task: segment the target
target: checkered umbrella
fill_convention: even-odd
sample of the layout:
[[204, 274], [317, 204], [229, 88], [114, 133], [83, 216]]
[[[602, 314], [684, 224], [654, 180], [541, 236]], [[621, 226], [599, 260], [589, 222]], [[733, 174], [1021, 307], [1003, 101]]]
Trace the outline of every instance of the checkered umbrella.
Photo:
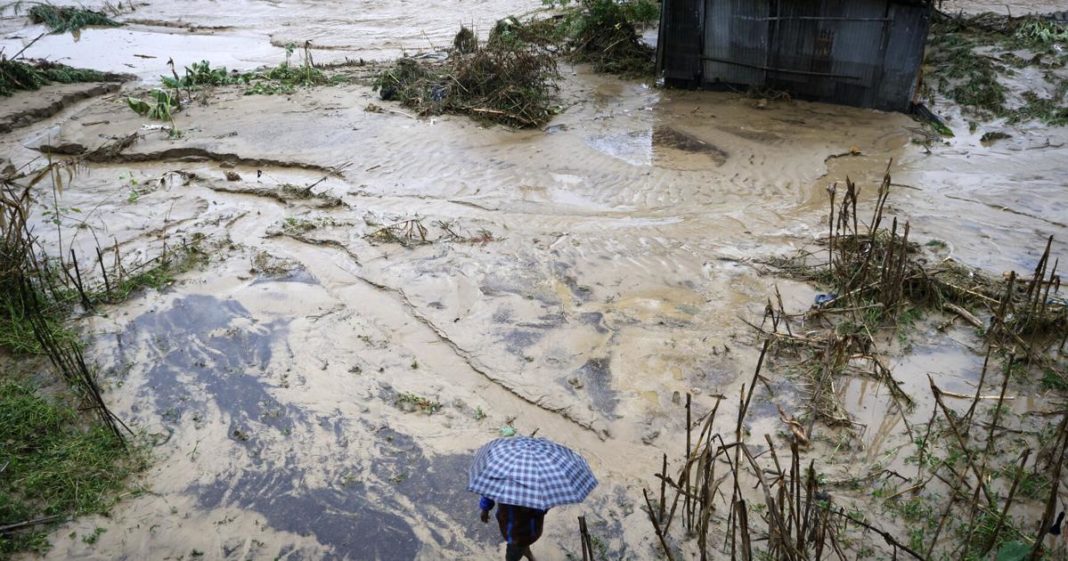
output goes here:
[[501, 503], [545, 510], [555, 506], [582, 502], [597, 484], [597, 481], [585, 460], [572, 450], [543, 438], [514, 437], [497, 439], [483, 446], [477, 453], [470, 469], [468, 489]]

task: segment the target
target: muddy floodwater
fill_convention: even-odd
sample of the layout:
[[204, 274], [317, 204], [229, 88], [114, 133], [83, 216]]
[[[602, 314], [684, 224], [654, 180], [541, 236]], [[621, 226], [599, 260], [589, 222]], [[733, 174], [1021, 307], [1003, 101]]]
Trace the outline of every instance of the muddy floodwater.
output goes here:
[[[585, 504], [553, 509], [534, 552], [544, 561], [581, 557], [574, 518], [585, 514], [611, 559], [654, 559], [655, 535], [639, 505], [665, 453], [682, 454], [681, 396], [691, 392], [696, 410], [708, 411], [717, 395], [736, 396], [756, 363], [755, 335], [742, 320], [758, 320], [776, 284], [793, 313], [811, 306], [816, 288], [766, 275], [756, 261], [804, 247], [825, 230], [828, 186], [851, 177], [869, 203], [888, 163], [894, 184], [888, 213], [910, 222], [915, 239], [945, 241], [944, 255], [995, 274], [1032, 268], [1047, 236], [1055, 235], [1054, 254], [1068, 256], [1068, 131], [1027, 123], [1011, 126], [1011, 137], [986, 146], [979, 138], [998, 122], [971, 130], [961, 117], [949, 121], [957, 136], [925, 145], [923, 126], [906, 115], [796, 101], [763, 101], [732, 93], [671, 91], [565, 64], [560, 67], [561, 112], [543, 130], [515, 131], [454, 116], [419, 119], [380, 99], [363, 81], [262, 97], [223, 87], [174, 116], [183, 137], [174, 139], [125, 107], [124, 93], [70, 85], [0, 100], [0, 116], [15, 124], [0, 137], [0, 153], [18, 167], [51, 153], [83, 154], [135, 132], [141, 136], [119, 155], [87, 166], [56, 196], [37, 194], [41, 209], [60, 207], [62, 230], [39, 212], [36, 231], [62, 252], [116, 248], [130, 264], [201, 237], [211, 260], [171, 285], [80, 320], [113, 410], [151, 444], [152, 464], [108, 517], [84, 517], [56, 529], [47, 559], [491, 559], [503, 554], [496, 527], [478, 522], [477, 497], [464, 490], [471, 453], [506, 426], [563, 442], [586, 457], [601, 483]], [[246, 71], [284, 61], [284, 44], [310, 42], [316, 62], [375, 61], [446, 46], [462, 23], [485, 35], [497, 18], [538, 9], [541, 3], [518, 0], [379, 2], [147, 0], [121, 18], [128, 26], [44, 37], [28, 49], [28, 56], [135, 75], [145, 83], [198, 60]], [[851, 413], [865, 424], [857, 446], [827, 451], [818, 460], [832, 478], [849, 475], [857, 462], [881, 457], [904, 437], [899, 416], [888, 416], [885, 391], [857, 382], [842, 389]], [[893, 366], [905, 390], [923, 391], [929, 374], [950, 391], [971, 392], [982, 359], [967, 336], [921, 340]], [[14, 16], [0, 20], [0, 47], [15, 52], [43, 31]], [[769, 403], [752, 406], [753, 436], [779, 431], [779, 412]], [[412, 221], [426, 229], [411, 246], [382, 237], [380, 229]], [[931, 411], [919, 406], [912, 414], [921, 423]], [[93, 545], [79, 538], [104, 527]], [[789, 397], [790, 382], [774, 381]], [[987, 7], [958, 1], [953, 8]]]

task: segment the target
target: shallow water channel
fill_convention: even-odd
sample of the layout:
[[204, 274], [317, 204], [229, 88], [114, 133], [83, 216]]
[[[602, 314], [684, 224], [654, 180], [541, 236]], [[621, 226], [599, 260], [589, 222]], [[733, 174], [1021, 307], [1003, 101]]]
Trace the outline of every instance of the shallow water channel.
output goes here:
[[[945, 255], [995, 273], [1031, 267], [1050, 233], [1061, 256], [1068, 238], [1068, 132], [1034, 125], [1016, 127], [1012, 138], [984, 147], [979, 130], [924, 148], [922, 126], [905, 115], [803, 102], [763, 102], [732, 93], [669, 91], [563, 64], [560, 81], [563, 110], [544, 130], [520, 131], [481, 126], [463, 117], [411, 118], [361, 85], [330, 86], [283, 96], [246, 96], [223, 88], [175, 117], [184, 137], [173, 141], [128, 110], [117, 92], [70, 103], [58, 114], [0, 136], [0, 151], [18, 165], [34, 159], [40, 146], [88, 150], [135, 131], [143, 136], [114, 162], [93, 164], [58, 196], [66, 213], [62, 240], [42, 217], [37, 230], [54, 245], [86, 252], [116, 245], [133, 262], [204, 234], [212, 260], [171, 286], [82, 320], [114, 411], [153, 442], [153, 465], [109, 516], [79, 519], [56, 531], [49, 559], [472, 559], [498, 556], [497, 529], [477, 522], [477, 498], [464, 491], [470, 454], [507, 424], [566, 443], [587, 457], [602, 483], [586, 504], [553, 510], [536, 554], [551, 561], [579, 554], [575, 517], [585, 513], [613, 558], [651, 559], [656, 539], [640, 507], [641, 488], [654, 486], [662, 451], [682, 450], [680, 397], [692, 392], [696, 410], [708, 411], [716, 395], [736, 396], [756, 365], [755, 336], [741, 319], [759, 319], [777, 284], [790, 312], [809, 308], [816, 288], [764, 275], [754, 261], [805, 246], [825, 229], [828, 185], [852, 178], [869, 202], [888, 163], [895, 182], [889, 212], [911, 223], [917, 241], [944, 240]], [[498, 17], [539, 8], [518, 0], [431, 3], [281, 1], [149, 2], [127, 16], [130, 26], [45, 38], [28, 51], [73, 65], [133, 73], [145, 80], [200, 59], [243, 70], [281, 62], [285, 43], [311, 41], [316, 61], [377, 60], [446, 44], [462, 22], [484, 33]], [[842, 389], [851, 412], [866, 423], [859, 449], [829, 450], [821, 460], [828, 471], [841, 475], [881, 455], [902, 433], [882, 391], [857, 382]], [[914, 355], [896, 361], [895, 376], [920, 393], [930, 373], [952, 391], [969, 391], [982, 361], [962, 336], [917, 341]], [[382, 227], [415, 219], [427, 228], [427, 242], [409, 248], [373, 237]], [[40, 33], [17, 18], [5, 18], [0, 43], [9, 50]], [[754, 435], [779, 430], [776, 407], [762, 402], [751, 413]], [[314, 185], [312, 198], [278, 198], [287, 185]], [[95, 545], [76, 537], [105, 527]], [[790, 381], [775, 380], [790, 404]], [[366, 112], [372, 102], [396, 111]], [[441, 405], [426, 410], [414, 397]]]

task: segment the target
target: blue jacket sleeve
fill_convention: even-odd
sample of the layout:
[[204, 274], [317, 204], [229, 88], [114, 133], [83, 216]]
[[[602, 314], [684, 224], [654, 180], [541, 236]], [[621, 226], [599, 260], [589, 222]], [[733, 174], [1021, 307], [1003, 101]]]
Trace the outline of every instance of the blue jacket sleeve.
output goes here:
[[494, 508], [495, 502], [487, 497], [483, 496], [480, 500], [479, 506], [481, 511], [488, 511]]

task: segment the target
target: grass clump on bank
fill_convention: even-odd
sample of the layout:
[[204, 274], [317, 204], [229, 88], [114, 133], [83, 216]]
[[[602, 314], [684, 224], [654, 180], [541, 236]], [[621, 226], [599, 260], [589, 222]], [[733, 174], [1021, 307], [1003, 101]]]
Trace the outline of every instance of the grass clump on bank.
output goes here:
[[413, 109], [420, 115], [451, 113], [466, 114], [481, 120], [517, 127], [538, 127], [546, 123], [555, 112], [557, 68], [554, 57], [544, 50], [531, 45], [508, 45], [498, 42], [472, 46], [468, 35], [461, 32], [457, 44], [464, 47], [454, 49], [444, 61], [438, 62], [401, 58], [377, 76], [374, 86], [383, 100], [396, 100]]
[[2, 57], [0, 61], [0, 96], [10, 96], [19, 91], [35, 91], [46, 85], [53, 83], [60, 83], [64, 84], [73, 83], [111, 81], [118, 81], [122, 79], [118, 75], [91, 70], [76, 68], [60, 64], [44, 61], [33, 61], [11, 60]]
[[105, 514], [116, 501], [127, 477], [144, 467], [144, 460], [138, 453], [130, 454], [108, 429], [94, 423], [87, 428], [74, 407], [41, 396], [41, 391], [31, 386], [8, 379], [0, 379], [0, 482], [0, 528], [13, 528], [0, 532], [0, 557], [27, 551], [44, 554], [49, 548], [47, 533], [49, 526], [75, 516], [90, 514]]
[[[932, 19], [927, 51], [926, 97], [931, 98], [935, 90], [961, 105], [965, 113], [983, 119], [1006, 118], [1010, 123], [1034, 119], [1051, 126], [1068, 126], [1068, 79], [1057, 73], [1068, 63], [1068, 57], [1060, 46], [1068, 37], [1068, 25], [1038, 16], [1013, 17], [985, 13], [970, 17], [939, 14]], [[1017, 92], [1008, 80], [1023, 68], [1034, 68], [1042, 71], [1044, 85], [1031, 81], [1025, 86], [1032, 89]], [[1038, 94], [1037, 89], [1050, 90], [1048, 95]]]
[[339, 82], [341, 77], [329, 77], [313, 63], [309, 47], [305, 46], [301, 63], [294, 66], [291, 59], [296, 47], [292, 43], [285, 47], [286, 58], [284, 62], [274, 67], [262, 71], [242, 73], [228, 71], [225, 67], [211, 67], [210, 62], [206, 60], [194, 63], [184, 68], [184, 75], [180, 76], [175, 72], [171, 77], [161, 76], [161, 83], [165, 89], [186, 92], [191, 99], [196, 91], [204, 88], [234, 85], [250, 86], [245, 90], [245, 95], [256, 95], [291, 94], [299, 87], [309, 87]]
[[34, 24], [44, 24], [54, 35], [69, 32], [76, 32], [86, 27], [94, 26], [115, 27], [123, 25], [113, 20], [104, 12], [92, 10], [84, 7], [66, 6], [58, 6], [47, 3], [37, 3], [30, 8], [27, 15]]
[[239, 85], [247, 86], [244, 95], [261, 95], [292, 94], [298, 89], [341, 82], [344, 78], [340, 76], [329, 77], [313, 63], [308, 46], [304, 50], [303, 62], [297, 66], [290, 63], [295, 47], [291, 44], [286, 46], [286, 60], [278, 66], [261, 71], [244, 73], [232, 72], [223, 67], [212, 67], [210, 62], [205, 60], [186, 66], [182, 76], [172, 69], [172, 76], [161, 76], [162, 88], [152, 89], [140, 97], [128, 97], [126, 101], [131, 110], [150, 119], [172, 123], [172, 136], [178, 136], [174, 121], [174, 115], [183, 109], [183, 103], [189, 103], [198, 98], [205, 99], [203, 92], [206, 88]]

